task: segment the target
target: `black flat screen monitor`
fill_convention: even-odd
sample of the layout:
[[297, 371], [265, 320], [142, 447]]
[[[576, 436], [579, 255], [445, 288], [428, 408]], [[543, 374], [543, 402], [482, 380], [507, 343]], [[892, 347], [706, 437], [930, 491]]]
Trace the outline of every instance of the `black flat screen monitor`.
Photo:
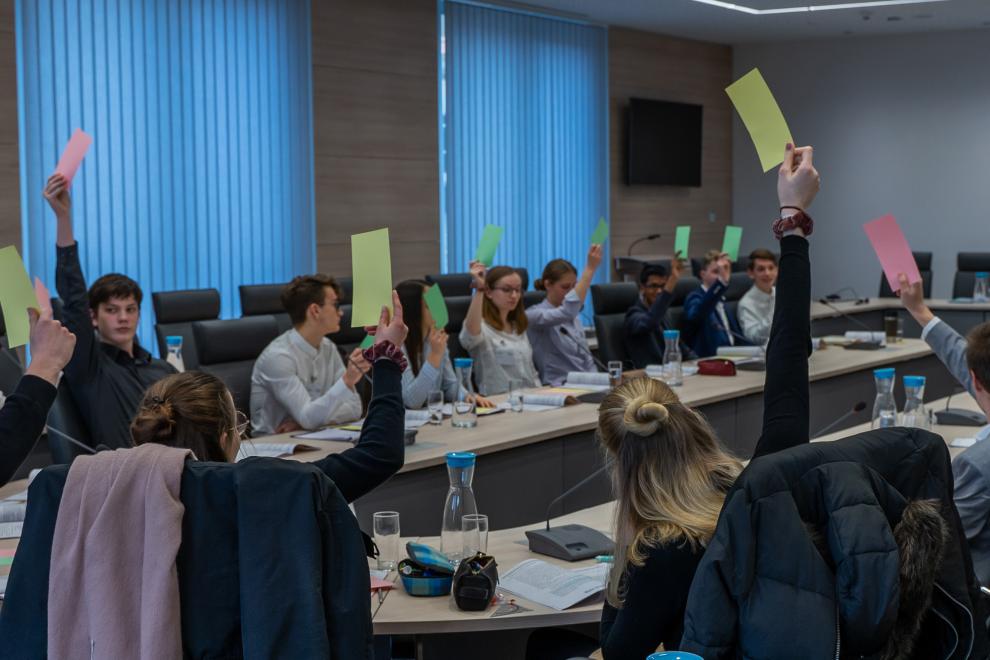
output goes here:
[[702, 117], [702, 106], [689, 104], [632, 98], [628, 107], [627, 181], [629, 185], [643, 184], [694, 187], [701, 187]]

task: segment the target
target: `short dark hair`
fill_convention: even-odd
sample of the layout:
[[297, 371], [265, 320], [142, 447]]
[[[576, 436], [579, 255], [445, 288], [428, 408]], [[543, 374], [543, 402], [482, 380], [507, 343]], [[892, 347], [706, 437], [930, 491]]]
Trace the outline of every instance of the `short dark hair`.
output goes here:
[[749, 261], [747, 268], [749, 270], [753, 270], [755, 266], [754, 261], [758, 259], [772, 261], [775, 266], [778, 265], [777, 256], [770, 250], [763, 248], [757, 248], [752, 251], [748, 257]]
[[663, 265], [657, 264], [646, 264], [641, 270], [639, 276], [639, 281], [641, 285], [645, 285], [648, 282], [649, 278], [654, 276], [661, 277], [668, 277], [668, 270]]
[[100, 277], [90, 287], [88, 293], [88, 300], [91, 310], [96, 311], [100, 305], [114, 298], [124, 299], [133, 296], [138, 306], [142, 304], [143, 294], [137, 282], [125, 275], [117, 273], [110, 273]]
[[970, 330], [967, 336], [966, 358], [968, 366], [973, 372], [974, 376], [984, 388], [990, 388], [990, 322], [984, 322]]
[[323, 305], [326, 297], [325, 288], [330, 287], [340, 297], [340, 287], [332, 277], [322, 274], [313, 274], [311, 275], [297, 276], [286, 285], [281, 294], [281, 302], [288, 314], [293, 325], [300, 325], [305, 321], [308, 308], [313, 304]]

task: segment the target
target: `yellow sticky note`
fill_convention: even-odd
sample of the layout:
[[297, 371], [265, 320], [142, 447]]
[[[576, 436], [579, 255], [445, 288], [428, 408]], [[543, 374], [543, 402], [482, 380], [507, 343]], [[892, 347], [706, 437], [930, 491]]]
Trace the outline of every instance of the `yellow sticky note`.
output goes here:
[[780, 164], [783, 160], [786, 144], [793, 141], [790, 131], [777, 103], [759, 70], [755, 68], [729, 86], [726, 91], [751, 136], [758, 153], [764, 173]]
[[30, 329], [27, 308], [39, 309], [35, 292], [20, 255], [14, 245], [0, 249], [0, 301], [10, 348], [21, 346], [28, 343]]
[[352, 235], [351, 241], [353, 289], [353, 303], [351, 321], [351, 327], [376, 326], [380, 320], [382, 305], [392, 309], [392, 281], [389, 238], [388, 228]]

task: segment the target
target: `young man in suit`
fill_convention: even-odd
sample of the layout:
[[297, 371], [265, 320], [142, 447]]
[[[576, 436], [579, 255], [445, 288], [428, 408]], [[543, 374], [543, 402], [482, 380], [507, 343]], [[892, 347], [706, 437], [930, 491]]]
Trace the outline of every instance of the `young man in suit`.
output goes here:
[[[923, 283], [909, 284], [906, 275], [900, 274], [900, 302], [922, 327], [922, 337], [961, 385], [972, 395], [982, 410], [990, 416], [990, 323], [984, 323], [973, 328], [965, 338], [936, 316], [924, 302]], [[967, 538], [976, 574], [981, 584], [990, 584], [990, 444], [987, 440], [990, 430], [989, 424], [977, 432], [977, 442], [956, 457], [952, 463], [954, 479], [954, 501]]]
[[741, 328], [735, 315], [725, 304], [724, 295], [727, 288], [731, 272], [731, 263], [727, 255], [718, 251], [712, 250], [705, 255], [700, 275], [701, 286], [687, 296], [684, 306], [684, 323], [688, 333], [687, 341], [695, 353], [700, 357], [708, 357], [716, 354], [718, 347], [748, 343], [741, 339]]

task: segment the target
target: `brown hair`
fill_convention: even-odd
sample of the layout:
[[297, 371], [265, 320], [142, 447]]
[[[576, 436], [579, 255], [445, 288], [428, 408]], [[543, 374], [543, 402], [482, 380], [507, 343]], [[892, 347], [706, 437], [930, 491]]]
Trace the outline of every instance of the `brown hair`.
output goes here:
[[130, 428], [131, 437], [135, 446], [147, 443], [155, 443], [192, 450], [198, 460], [230, 462], [228, 451], [231, 435], [237, 432], [237, 416], [226, 386], [217, 377], [201, 372], [187, 372], [168, 376], [150, 386], [143, 397]]
[[404, 321], [408, 328], [408, 332], [404, 343], [409, 365], [414, 376], [418, 375], [423, 363], [423, 350], [424, 338], [422, 328], [422, 308], [424, 293], [430, 286], [427, 282], [420, 280], [407, 280], [398, 284], [395, 288], [402, 306]]
[[[528, 326], [528, 320], [525, 313], [525, 308], [522, 295], [520, 295], [517, 305], [508, 315], [509, 328], [518, 334], [525, 332]], [[508, 328], [503, 327], [500, 313], [498, 309], [486, 294], [483, 301], [483, 320], [498, 331], [504, 331]], [[513, 274], [518, 275], [522, 280], [522, 275], [514, 268], [507, 266], [497, 266], [488, 270], [485, 280], [486, 290], [492, 290], [500, 280]]]
[[545, 291], [545, 281], [549, 280], [552, 284], [556, 282], [566, 275], [572, 273], [577, 275], [576, 268], [568, 261], [564, 259], [554, 259], [547, 264], [544, 269], [540, 278], [533, 284], [535, 289], [541, 291]]
[[323, 305], [326, 298], [325, 288], [330, 287], [340, 298], [340, 288], [332, 277], [322, 274], [297, 276], [286, 285], [281, 294], [281, 303], [288, 313], [293, 326], [301, 325], [306, 319], [307, 311], [312, 304]]
[[610, 470], [617, 503], [614, 526], [615, 560], [609, 579], [608, 600], [615, 607], [621, 606], [623, 595], [619, 590], [628, 565], [643, 566], [649, 548], [667, 544], [687, 544], [694, 548], [705, 545], [713, 535], [725, 495], [742, 470], [740, 461], [724, 450], [713, 429], [701, 415], [684, 405], [666, 384], [650, 378], [639, 378], [625, 382], [607, 394], [600, 405], [597, 434], [607, 456], [615, 460]]
[[718, 261], [723, 253], [719, 250], [712, 249], [705, 253], [702, 259], [702, 269], [707, 268], [711, 264]]
[[749, 263], [747, 267], [748, 270], [753, 270], [755, 266], [755, 260], [759, 259], [762, 260], [769, 260], [776, 266], [778, 263], [777, 256], [769, 250], [764, 248], [756, 248], [748, 255]]
[[139, 307], [142, 303], [143, 293], [136, 281], [125, 275], [117, 273], [110, 273], [100, 277], [90, 287], [88, 293], [88, 302], [91, 310], [96, 311], [100, 305], [114, 298], [125, 299], [132, 296]]
[[972, 328], [967, 336], [966, 360], [976, 379], [984, 389], [990, 389], [990, 322], [985, 322]]

